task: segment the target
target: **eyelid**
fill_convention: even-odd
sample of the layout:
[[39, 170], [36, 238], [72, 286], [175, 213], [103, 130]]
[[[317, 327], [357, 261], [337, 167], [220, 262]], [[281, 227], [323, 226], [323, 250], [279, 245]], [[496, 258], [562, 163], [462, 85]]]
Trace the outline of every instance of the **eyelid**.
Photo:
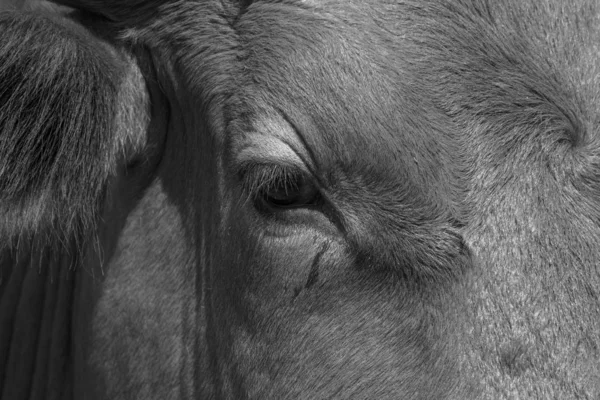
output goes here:
[[295, 165], [286, 165], [278, 163], [264, 162], [245, 162], [239, 165], [238, 175], [240, 176], [244, 188], [248, 193], [252, 197], [258, 196], [261, 192], [282, 179], [287, 179], [296, 176], [301, 176], [312, 181], [309, 173], [305, 169], [299, 168]]
[[235, 158], [235, 161], [238, 166], [257, 164], [265, 164], [286, 165], [301, 169], [308, 173], [309, 172], [300, 156], [287, 144], [278, 139], [262, 136], [259, 143], [251, 142], [240, 151]]

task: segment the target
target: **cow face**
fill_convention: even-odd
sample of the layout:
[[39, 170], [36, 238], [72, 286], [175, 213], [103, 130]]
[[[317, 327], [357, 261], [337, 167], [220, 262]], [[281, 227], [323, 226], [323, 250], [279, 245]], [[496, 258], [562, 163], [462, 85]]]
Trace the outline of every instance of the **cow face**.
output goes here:
[[265, 1], [247, 2], [72, 2], [68, 4], [103, 17], [78, 17], [95, 31], [114, 30], [111, 41], [148, 51], [146, 79], [161, 87], [151, 98], [166, 105], [151, 112], [166, 120], [158, 164], [138, 195], [123, 195], [127, 180], [122, 173], [106, 184], [110, 193], [98, 232], [109, 260], [100, 283], [81, 282], [94, 290], [82, 303], [94, 305], [88, 316], [75, 318], [83, 349], [82, 365], [80, 393], [92, 390], [98, 397], [301, 398], [430, 398], [597, 397], [599, 331], [597, 245], [599, 238], [597, 195], [598, 169], [596, 136], [598, 9], [592, 1], [569, 4], [506, 2]]
[[[383, 31], [370, 34], [359, 40], [353, 37], [374, 21], [341, 32], [338, 20], [295, 5], [252, 4], [236, 22], [213, 21], [215, 13], [227, 12], [210, 3], [190, 4], [161, 8], [164, 20], [151, 20], [152, 26], [126, 29], [123, 34], [130, 40], [147, 43], [157, 63], [158, 78], [171, 105], [167, 144], [161, 167], [161, 186], [180, 212], [184, 232], [192, 232], [196, 260], [192, 267], [201, 274], [190, 296], [201, 296], [203, 305], [190, 329], [202, 333], [193, 356], [200, 362], [197, 378], [201, 397], [214, 393], [227, 398], [324, 398], [374, 395], [391, 398], [408, 393], [425, 397], [440, 397], [453, 390], [458, 372], [454, 340], [455, 313], [461, 299], [455, 295], [457, 280], [470, 265], [468, 251], [461, 237], [463, 191], [458, 176], [461, 167], [453, 131], [442, 128], [447, 117], [439, 110], [415, 119], [423, 99], [403, 94], [415, 89], [400, 85], [399, 72], [388, 67], [401, 59], [397, 43], [381, 49], [365, 49], [361, 41], [384, 42]], [[173, 22], [185, 15], [194, 15], [194, 25], [182, 30]], [[106, 312], [102, 325], [109, 325], [115, 313]], [[348, 9], [358, 16], [364, 9]]]

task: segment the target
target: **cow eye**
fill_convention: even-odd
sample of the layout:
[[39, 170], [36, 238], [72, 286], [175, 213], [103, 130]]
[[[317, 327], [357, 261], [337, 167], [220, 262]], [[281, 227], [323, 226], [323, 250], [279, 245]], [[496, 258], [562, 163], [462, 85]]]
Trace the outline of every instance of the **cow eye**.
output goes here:
[[315, 187], [308, 182], [304, 176], [299, 175], [297, 176], [288, 176], [277, 178], [266, 187], [261, 194], [262, 200], [265, 206], [272, 208], [289, 208], [306, 206], [313, 204], [316, 196]]
[[272, 213], [289, 209], [314, 206], [317, 205], [319, 197], [319, 191], [311, 178], [308, 174], [297, 168], [287, 166], [275, 165], [259, 165], [252, 168], [246, 175], [244, 183], [254, 202], [255, 207], [261, 212]]

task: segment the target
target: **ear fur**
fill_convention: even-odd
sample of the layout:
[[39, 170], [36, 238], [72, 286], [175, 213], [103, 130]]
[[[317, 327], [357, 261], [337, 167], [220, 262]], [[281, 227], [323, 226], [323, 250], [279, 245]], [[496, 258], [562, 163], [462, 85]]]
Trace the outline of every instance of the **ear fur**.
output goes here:
[[7, 239], [23, 233], [34, 233], [46, 228], [66, 235], [92, 227], [102, 202], [107, 181], [125, 152], [131, 152], [142, 145], [147, 116], [147, 100], [143, 80], [139, 73], [132, 78], [132, 61], [73, 22], [57, 16], [20, 13], [0, 13], [0, 142], [0, 239]]

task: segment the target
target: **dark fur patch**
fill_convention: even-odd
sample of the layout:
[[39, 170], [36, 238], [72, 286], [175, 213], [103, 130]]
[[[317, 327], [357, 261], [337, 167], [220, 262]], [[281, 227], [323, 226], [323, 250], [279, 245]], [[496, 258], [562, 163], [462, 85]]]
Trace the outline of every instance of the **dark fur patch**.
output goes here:
[[[126, 22], [131, 25], [134, 20], [139, 22], [148, 18], [156, 14], [158, 7], [169, 2], [153, 0], [152, 1], [142, 0], [130, 0], [124, 1], [114, 0], [110, 1], [94, 0], [53, 0], [56, 3], [79, 9], [83, 9], [88, 12], [100, 15], [112, 22], [118, 25]], [[170, 1], [170, 3], [176, 3], [179, 1]]]

